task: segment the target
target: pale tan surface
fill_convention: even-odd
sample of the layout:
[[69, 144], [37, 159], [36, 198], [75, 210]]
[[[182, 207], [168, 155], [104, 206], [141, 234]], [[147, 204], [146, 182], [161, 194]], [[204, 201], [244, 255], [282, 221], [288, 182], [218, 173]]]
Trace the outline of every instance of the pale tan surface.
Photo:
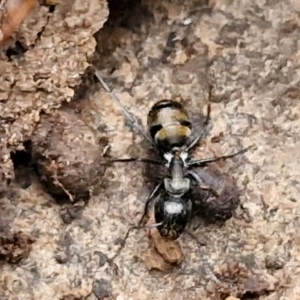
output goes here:
[[[4, 264], [0, 282], [0, 291], [10, 299], [58, 299], [73, 294], [80, 299], [96, 299], [95, 294], [91, 294], [93, 281], [102, 278], [112, 282], [112, 299], [187, 299], [221, 299], [214, 295], [214, 282], [203, 272], [202, 263], [206, 259], [217, 271], [225, 261], [241, 262], [264, 279], [268, 295], [262, 295], [256, 299], [299, 299], [299, 213], [298, 195], [299, 191], [299, 104], [298, 40], [300, 31], [298, 16], [300, 9], [297, 1], [216, 1], [212, 14], [207, 14], [201, 8], [198, 1], [169, 2], [148, 0], [143, 2], [148, 12], [141, 20], [133, 17], [128, 29], [117, 29], [98, 35], [99, 49], [111, 46], [106, 56], [96, 56], [97, 66], [126, 106], [145, 123], [146, 113], [156, 100], [168, 97], [185, 99], [188, 110], [195, 111], [204, 107], [207, 94], [206, 73], [210, 74], [214, 87], [212, 109], [212, 126], [208, 140], [196, 153], [197, 157], [231, 152], [254, 143], [257, 147], [234, 161], [223, 165], [222, 172], [230, 172], [244, 192], [241, 201], [249, 211], [253, 221], [247, 223], [243, 218], [231, 219], [222, 227], [212, 226], [201, 226], [195, 231], [196, 235], [207, 241], [205, 249], [206, 257], [200, 257], [195, 243], [186, 235], [182, 236], [181, 241], [185, 259], [180, 267], [173, 269], [167, 274], [148, 271], [144, 259], [147, 255], [148, 241], [145, 230], [132, 233], [121, 255], [116, 261], [120, 271], [117, 277], [107, 263], [102, 266], [99, 250], [110, 258], [118, 248], [113, 242], [118, 238], [123, 237], [128, 227], [139, 220], [148, 191], [143, 187], [142, 168], [138, 165], [117, 165], [108, 169], [105, 176], [111, 183], [97, 196], [93, 197], [83, 212], [83, 216], [69, 225], [64, 225], [59, 216], [59, 206], [35, 183], [29, 189], [20, 191], [18, 201], [0, 200], [12, 216], [9, 225], [12, 231], [21, 230], [36, 237], [30, 256], [15, 266]], [[130, 130], [124, 126], [124, 119], [118, 107], [113, 104], [109, 96], [99, 86], [99, 91], [91, 96], [98, 115], [93, 115], [92, 122], [106, 124], [111, 146], [111, 156], [121, 157], [144, 152], [138, 145], [139, 139], [134, 141]], [[177, 40], [167, 63], [162, 63], [161, 57], [168, 35], [173, 30], [180, 40], [186, 37], [190, 46], [187, 52]], [[266, 268], [266, 258], [270, 261], [284, 261], [284, 268], [276, 271]], [[54, 257], [59, 254], [66, 256], [67, 263], [58, 264]], [[211, 143], [209, 139], [221, 135], [220, 143]], [[182, 25], [182, 21], [190, 17], [191, 25]], [[61, 103], [49, 99], [50, 108]], [[61, 91], [65, 98], [68, 93], [68, 89]], [[117, 44], [116, 50], [110, 43]], [[110, 74], [112, 66], [116, 69]], [[25, 105], [31, 106], [24, 100]]]

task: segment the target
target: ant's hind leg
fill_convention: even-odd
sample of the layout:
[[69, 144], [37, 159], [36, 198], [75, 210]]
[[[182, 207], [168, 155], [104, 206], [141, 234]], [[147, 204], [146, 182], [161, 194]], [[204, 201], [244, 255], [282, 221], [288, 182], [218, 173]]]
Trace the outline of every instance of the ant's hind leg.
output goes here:
[[130, 233], [135, 230], [143, 229], [145, 227], [137, 226], [134, 226], [130, 227], [127, 231], [125, 236], [121, 243], [120, 247], [119, 248], [112, 258], [109, 259], [109, 262], [112, 263], [115, 259], [115, 258], [119, 256], [121, 252], [124, 248], [126, 244], [126, 242], [128, 238]]
[[151, 228], [156, 227], [161, 225], [163, 223], [152, 223], [154, 224], [146, 225], [148, 226], [142, 225], [132, 226], [128, 229], [124, 238], [121, 243], [120, 247], [119, 248], [113, 257], [109, 259], [109, 263], [112, 265], [115, 259], [115, 258], [119, 256], [121, 252], [124, 248], [126, 244], [126, 242], [129, 236], [132, 231], [137, 230], [148, 228]]
[[112, 266], [115, 259], [115, 258], [119, 256], [121, 252], [124, 248], [126, 244], [126, 242], [131, 232], [135, 230], [138, 230], [146, 228], [156, 227], [162, 224], [160, 223], [156, 223], [149, 225], [145, 226], [143, 220], [147, 214], [148, 212], [148, 207], [152, 200], [153, 201], [155, 198], [155, 196], [160, 189], [162, 185], [163, 182], [161, 181], [160, 183], [156, 185], [149, 196], [145, 205], [144, 213], [142, 217], [137, 226], [132, 226], [128, 229], [124, 238], [121, 243], [120, 247], [119, 248], [113, 257], [109, 259], [109, 262]]
[[150, 204], [155, 198], [155, 197], [161, 188], [163, 184], [163, 181], [160, 181], [154, 188], [151, 192], [147, 199], [144, 209], [144, 212], [138, 224], [141, 225], [141, 224], [145, 224], [147, 221], [145, 222], [144, 220], [145, 218], [148, 214], [148, 208]]

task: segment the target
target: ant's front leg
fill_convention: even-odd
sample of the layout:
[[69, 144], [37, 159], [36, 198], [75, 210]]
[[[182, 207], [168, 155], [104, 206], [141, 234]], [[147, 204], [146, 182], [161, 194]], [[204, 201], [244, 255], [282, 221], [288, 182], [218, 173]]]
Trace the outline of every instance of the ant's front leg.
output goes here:
[[199, 167], [203, 167], [211, 163], [232, 158], [239, 155], [244, 153], [250, 149], [254, 147], [254, 145], [252, 145], [235, 153], [218, 157], [202, 159], [200, 160], [196, 160], [188, 162], [187, 163], [188, 168]]

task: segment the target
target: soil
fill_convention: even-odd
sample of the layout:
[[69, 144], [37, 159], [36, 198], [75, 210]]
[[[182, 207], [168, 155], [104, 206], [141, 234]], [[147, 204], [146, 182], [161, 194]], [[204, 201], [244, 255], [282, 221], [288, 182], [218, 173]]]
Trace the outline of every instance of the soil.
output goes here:
[[[39, 4], [0, 51], [0, 175], [0, 231], [1, 235], [0, 256], [5, 245], [5, 257], [1, 260], [0, 299], [175, 299], [244, 299], [276, 300], [299, 299], [300, 291], [298, 286], [300, 269], [298, 196], [300, 187], [298, 165], [300, 158], [298, 147], [300, 106], [297, 102], [300, 92], [298, 65], [299, 58], [300, 6], [297, 1], [246, 0], [242, 1], [228, 0], [177, 0], [109, 1], [94, 0], [89, 2], [69, 1], [55, 5]], [[195, 126], [199, 128], [208, 104], [209, 85], [213, 86], [211, 102], [212, 109], [208, 135], [194, 153], [197, 159], [236, 152], [251, 145], [256, 147], [230, 160], [213, 164], [206, 176], [225, 195], [232, 195], [229, 205], [243, 204], [231, 215], [226, 213], [226, 222], [217, 223], [195, 218], [186, 231], [175, 244], [165, 244], [171, 250], [167, 253], [153, 241], [146, 229], [132, 231], [122, 250], [112, 263], [111, 258], [116, 254], [129, 227], [137, 224], [144, 210], [144, 205], [156, 175], [140, 163], [106, 165], [106, 157], [149, 156], [150, 147], [125, 119], [120, 109], [93, 75], [93, 68], [97, 69], [107, 84], [138, 119], [146, 125], [147, 112], [156, 101], [167, 98], [181, 101], [192, 116]], [[12, 240], [17, 233], [27, 237], [23, 242]], [[205, 203], [214, 211], [216, 202]], [[6, 257], [18, 258], [14, 262]]]

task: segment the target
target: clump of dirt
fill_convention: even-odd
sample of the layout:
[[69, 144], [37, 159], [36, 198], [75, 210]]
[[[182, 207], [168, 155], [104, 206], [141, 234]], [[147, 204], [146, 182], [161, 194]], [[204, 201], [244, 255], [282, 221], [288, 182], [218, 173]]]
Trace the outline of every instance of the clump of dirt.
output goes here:
[[218, 278], [222, 284], [216, 287], [216, 293], [220, 299], [224, 299], [230, 296], [234, 296], [243, 299], [251, 299], [259, 297], [261, 295], [266, 295], [270, 293], [274, 290], [274, 287], [260, 276], [255, 274], [252, 270], [248, 268], [245, 264], [237, 262], [230, 261], [225, 263], [218, 267], [218, 269], [216, 272]]
[[31, 244], [35, 241], [32, 237], [26, 235], [20, 231], [12, 234], [2, 235], [0, 235], [0, 259], [5, 260], [6, 262], [14, 264], [17, 263], [24, 258], [27, 258], [32, 248]]
[[197, 168], [196, 173], [199, 177], [204, 186], [211, 188], [216, 194], [209, 190], [201, 189], [199, 185], [194, 185], [192, 191], [192, 195], [194, 202], [194, 214], [199, 216], [203, 218], [209, 222], [221, 222], [230, 219], [233, 215], [236, 209], [240, 203], [240, 192], [234, 182], [228, 178], [215, 168], [209, 168], [203, 169]]
[[105, 168], [103, 156], [104, 150], [107, 145], [103, 139], [99, 141], [91, 128], [90, 128], [71, 110], [66, 108], [62, 108], [50, 115], [44, 113], [32, 137], [32, 151], [33, 159], [37, 165], [40, 179], [44, 184], [49, 192], [56, 197], [67, 196], [71, 202], [82, 200], [88, 200], [93, 191], [93, 186], [101, 184], [102, 178], [106, 168]]

